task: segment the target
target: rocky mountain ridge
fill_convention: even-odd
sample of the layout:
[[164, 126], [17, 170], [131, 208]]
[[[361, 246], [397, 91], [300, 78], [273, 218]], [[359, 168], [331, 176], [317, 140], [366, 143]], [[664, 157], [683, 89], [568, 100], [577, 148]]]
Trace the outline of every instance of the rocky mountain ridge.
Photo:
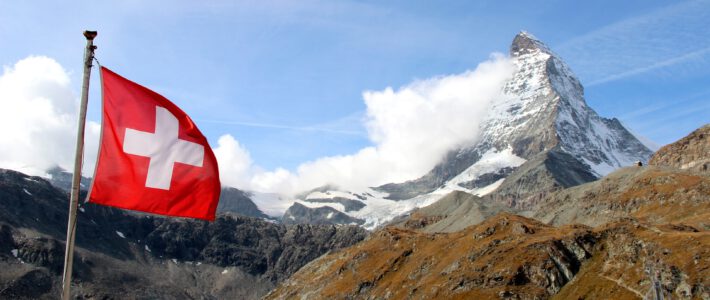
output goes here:
[[707, 156], [710, 151], [710, 124], [706, 124], [677, 142], [663, 147], [656, 152], [649, 162], [650, 165], [672, 167], [676, 168], [693, 170], [706, 173], [710, 171], [710, 157]]

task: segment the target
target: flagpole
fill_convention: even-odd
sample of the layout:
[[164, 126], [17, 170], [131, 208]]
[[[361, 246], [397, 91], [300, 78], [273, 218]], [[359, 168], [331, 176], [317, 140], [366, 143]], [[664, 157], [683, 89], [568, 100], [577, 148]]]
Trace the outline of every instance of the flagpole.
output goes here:
[[93, 40], [97, 35], [97, 31], [84, 31], [83, 34], [87, 41], [84, 56], [84, 67], [83, 80], [76, 145], [75, 160], [69, 208], [69, 214], [66, 238], [66, 244], [64, 266], [63, 276], [62, 299], [66, 300], [70, 299], [71, 294], [70, 292], [72, 273], [77, 210], [80, 187], [81, 173], [83, 158], [84, 135], [90, 75], [94, 53], [96, 46], [93, 45]]

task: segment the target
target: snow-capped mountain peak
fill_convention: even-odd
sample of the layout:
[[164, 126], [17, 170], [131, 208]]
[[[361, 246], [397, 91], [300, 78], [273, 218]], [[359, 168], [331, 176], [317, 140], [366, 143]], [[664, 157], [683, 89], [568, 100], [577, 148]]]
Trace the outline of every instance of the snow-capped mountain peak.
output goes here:
[[480, 127], [482, 133], [475, 143], [450, 152], [437, 166], [420, 178], [402, 183], [393, 183], [374, 188], [358, 197], [351, 193], [321, 190], [302, 199], [302, 206], [327, 206], [362, 220], [371, 227], [392, 218], [408, 209], [430, 204], [447, 193], [457, 190], [481, 196], [491, 194], [490, 201], [498, 201], [522, 209], [540, 195], [557, 189], [584, 183], [607, 174], [615, 169], [648, 159], [652, 152], [632, 134], [616, 119], [602, 118], [586, 104], [582, 84], [566, 63], [544, 43], [527, 32], [521, 32], [514, 39], [510, 47], [510, 55], [514, 65], [512, 77], [503, 87], [502, 96], [491, 104], [484, 122], [471, 125]]

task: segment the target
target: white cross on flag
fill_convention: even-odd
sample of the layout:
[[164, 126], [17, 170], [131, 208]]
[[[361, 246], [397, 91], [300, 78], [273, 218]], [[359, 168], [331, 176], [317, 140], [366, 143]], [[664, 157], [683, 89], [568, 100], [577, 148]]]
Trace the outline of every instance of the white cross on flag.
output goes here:
[[103, 98], [102, 134], [99, 155], [89, 198], [90, 202], [110, 206], [165, 215], [214, 220], [220, 192], [220, 184], [216, 159], [206, 139], [187, 115], [179, 108], [164, 97], [101, 66]]

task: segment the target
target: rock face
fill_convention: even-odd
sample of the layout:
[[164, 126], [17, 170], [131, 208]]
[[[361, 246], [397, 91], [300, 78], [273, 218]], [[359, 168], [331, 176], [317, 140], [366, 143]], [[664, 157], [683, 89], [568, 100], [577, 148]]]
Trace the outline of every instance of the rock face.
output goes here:
[[[89, 204], [82, 204], [79, 211], [77, 231], [73, 294], [78, 297], [91, 299], [128, 298], [228, 298], [251, 299], [259, 298], [306, 263], [331, 250], [349, 246], [365, 238], [367, 232], [358, 226], [308, 225], [280, 225], [263, 219], [230, 214], [220, 214], [215, 222], [156, 217]], [[68, 200], [67, 193], [51, 185], [48, 181], [9, 170], [0, 170], [0, 268], [12, 271], [0, 272], [0, 298], [18, 299], [25, 298], [54, 299], [58, 297], [61, 285]]]
[[709, 253], [710, 234], [688, 227], [652, 227], [634, 220], [627, 220], [595, 229], [586, 226], [576, 225], [557, 228], [523, 217], [502, 213], [477, 225], [454, 233], [430, 234], [390, 227], [377, 232], [364, 242], [320, 258], [310, 263], [268, 295], [266, 299], [485, 299], [544, 299], [555, 297], [562, 299], [611, 299], [634, 298], [644, 295], [652, 285], [652, 277], [644, 273], [645, 268], [656, 270], [664, 293], [699, 298], [708, 296], [710, 262], [706, 259]]
[[710, 124], [707, 124], [680, 140], [672, 144], [664, 146], [655, 153], [649, 162], [650, 165], [671, 167], [696, 171], [708, 174], [710, 171]]

